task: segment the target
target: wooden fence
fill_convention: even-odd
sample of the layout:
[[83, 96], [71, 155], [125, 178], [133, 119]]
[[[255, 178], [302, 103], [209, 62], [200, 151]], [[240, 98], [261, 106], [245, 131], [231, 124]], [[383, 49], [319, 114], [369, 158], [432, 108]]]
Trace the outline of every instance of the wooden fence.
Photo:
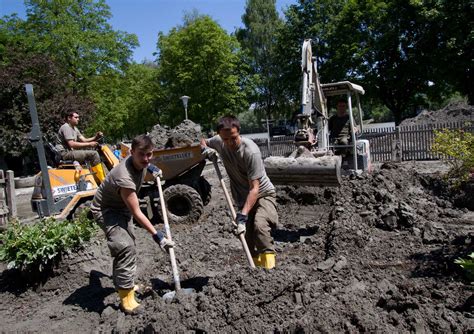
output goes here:
[[[424, 125], [414, 125], [391, 127], [372, 129], [365, 129], [359, 138], [369, 140], [372, 161], [376, 161], [381, 162], [394, 160], [439, 160], [440, 156], [431, 152], [431, 144], [432, 146], [435, 131], [443, 128], [452, 129], [463, 129], [464, 131], [474, 133], [474, 121], [465, 121], [463, 122], [455, 122]], [[286, 156], [292, 152], [295, 148], [292, 136], [283, 136], [270, 139], [270, 151], [268, 148], [268, 143], [267, 139], [259, 139], [255, 141], [262, 151], [263, 159], [271, 155], [278, 156]], [[396, 154], [400, 155], [397, 159]]]

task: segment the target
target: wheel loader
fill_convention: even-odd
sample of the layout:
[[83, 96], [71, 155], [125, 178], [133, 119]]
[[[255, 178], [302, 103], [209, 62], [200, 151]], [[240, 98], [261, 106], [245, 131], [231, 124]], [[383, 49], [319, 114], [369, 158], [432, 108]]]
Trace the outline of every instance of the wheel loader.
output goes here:
[[[32, 122], [32, 129], [29, 139], [37, 151], [41, 171], [37, 174], [31, 201], [33, 211], [38, 213], [39, 217], [52, 216], [59, 219], [71, 219], [84, 207], [90, 203], [99, 185], [99, 181], [95, 178], [88, 165], [81, 165], [76, 161], [62, 161], [60, 155], [56, 150], [54, 145], [44, 140], [40, 129], [32, 85], [25, 85]], [[201, 146], [197, 144], [193, 146], [171, 149], [154, 150], [152, 162], [163, 170], [164, 194], [169, 214], [169, 218], [172, 223], [195, 222], [199, 219], [203, 211], [203, 207], [208, 204], [211, 194], [211, 186], [201, 174], [205, 164], [205, 157], [201, 153]], [[156, 193], [156, 185], [152, 176], [147, 175], [138, 196], [142, 208], [147, 214], [159, 217], [158, 207], [159, 199]], [[119, 159], [114, 155], [109, 145], [101, 144], [98, 151], [107, 172], [119, 163]], [[127, 156], [130, 146], [122, 142], [121, 146], [123, 159]], [[50, 151], [49, 163], [55, 167], [48, 166], [45, 147]]]
[[349, 108], [349, 119], [351, 129], [356, 129], [356, 124], [353, 117], [352, 98], [355, 94], [360, 121], [360, 129], [362, 133], [362, 111], [360, 103], [359, 94], [365, 94], [362, 87], [347, 81], [327, 84], [320, 84], [316, 58], [312, 56], [311, 39], [306, 39], [303, 44], [301, 65], [302, 69], [302, 83], [301, 108], [297, 118], [297, 128], [294, 137], [295, 150], [287, 157], [272, 156], [265, 159], [264, 163], [267, 174], [273, 183], [279, 185], [293, 184], [298, 185], [327, 186], [339, 186], [341, 182], [341, 166], [344, 162], [344, 172], [360, 172], [370, 169], [370, 158], [368, 141], [356, 139], [355, 131], [351, 131], [352, 142], [344, 148], [349, 149], [352, 153], [344, 157], [334, 154], [334, 150], [343, 147], [331, 144], [329, 140], [327, 97], [340, 96], [346, 96]]

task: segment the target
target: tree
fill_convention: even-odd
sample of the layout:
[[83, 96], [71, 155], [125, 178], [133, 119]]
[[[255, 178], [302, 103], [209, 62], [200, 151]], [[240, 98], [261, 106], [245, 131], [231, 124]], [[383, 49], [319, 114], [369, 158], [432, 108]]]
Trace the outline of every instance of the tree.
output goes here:
[[168, 35], [160, 33], [158, 37], [158, 80], [161, 88], [159, 101], [160, 113], [160, 120], [166, 124], [175, 125], [184, 119], [184, 111], [182, 103], [179, 98], [183, 95], [187, 95], [191, 97], [188, 107], [188, 118], [200, 124], [206, 128], [213, 128], [216, 120], [220, 115], [230, 113], [237, 114], [248, 107], [243, 90], [239, 85], [239, 45], [236, 39], [230, 36], [214, 21], [208, 16], [195, 15], [185, 15], [184, 25], [173, 28]]
[[299, 107], [301, 98], [300, 84], [301, 86], [301, 50], [304, 39], [312, 39], [313, 43], [312, 45], [313, 55], [317, 59], [318, 69], [322, 82], [330, 82], [334, 81], [334, 75], [325, 68], [325, 64], [330, 57], [333, 46], [329, 44], [328, 40], [330, 35], [333, 30], [334, 21], [337, 15], [341, 10], [345, 1], [337, 0], [322, 0], [310, 1], [300, 0], [295, 4], [289, 6], [285, 13], [285, 23], [278, 32], [277, 44], [278, 54], [277, 61], [283, 74], [279, 80], [281, 90], [280, 94], [288, 101], [292, 102], [296, 111]]
[[102, 130], [108, 139], [117, 140], [125, 138], [132, 138], [139, 134], [145, 133], [150, 130], [152, 126], [158, 123], [158, 114], [156, 100], [160, 90], [156, 81], [157, 69], [155, 65], [151, 64], [133, 64], [129, 66], [124, 74], [113, 73], [97, 77], [94, 82], [93, 86], [93, 98], [97, 108], [94, 120], [91, 126], [92, 132]]
[[435, 75], [433, 89], [437, 92], [447, 83], [451, 85], [453, 89], [458, 91], [462, 94], [467, 96], [470, 104], [474, 104], [473, 66], [474, 58], [474, 30], [472, 22], [474, 15], [474, 2], [465, 0], [440, 0], [431, 2], [430, 6], [426, 6], [421, 13], [423, 17], [429, 24], [425, 32], [436, 39], [429, 49], [434, 61], [433, 71]]
[[29, 34], [31, 45], [34, 45], [36, 53], [46, 54], [63, 68], [70, 78], [74, 92], [87, 91], [91, 79], [97, 75], [124, 69], [129, 62], [132, 55], [132, 50], [139, 44], [136, 35], [114, 30], [107, 21], [111, 16], [110, 10], [104, 0], [54, 0], [50, 1], [34, 0], [25, 1], [27, 12], [27, 19], [19, 33], [25, 31]]
[[[37, 161], [36, 153], [27, 139], [32, 126], [24, 85], [28, 83], [33, 84], [41, 129], [47, 140], [54, 142], [56, 133], [59, 127], [64, 121], [63, 117], [67, 112], [80, 110], [84, 127], [86, 126], [93, 110], [93, 103], [86, 98], [72, 94], [68, 87], [67, 77], [58, 65], [48, 57], [40, 54], [26, 53], [8, 46], [2, 56], [9, 61], [0, 65], [0, 122], [2, 126], [0, 130], [0, 155], [5, 157], [8, 162], [15, 159]], [[19, 173], [23, 172], [21, 160], [17, 166], [8, 166]]]
[[282, 25], [282, 21], [279, 17], [275, 7], [275, 0], [247, 0], [245, 13], [242, 18], [245, 28], [237, 30], [236, 35], [243, 49], [247, 56], [243, 58], [248, 62], [251, 71], [250, 74], [253, 78], [254, 93], [251, 99], [255, 106], [256, 111], [263, 110], [269, 119], [278, 108], [279, 100], [277, 86], [280, 75], [279, 71], [280, 67], [276, 59], [277, 50], [276, 47], [276, 38], [278, 29]]

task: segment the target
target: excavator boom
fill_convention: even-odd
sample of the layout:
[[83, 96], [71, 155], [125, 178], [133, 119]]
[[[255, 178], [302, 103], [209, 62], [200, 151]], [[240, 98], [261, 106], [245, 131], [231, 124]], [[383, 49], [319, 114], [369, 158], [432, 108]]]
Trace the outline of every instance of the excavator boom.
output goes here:
[[[298, 129], [294, 135], [295, 151], [288, 157], [269, 157], [264, 160], [265, 167], [267, 174], [274, 184], [287, 185], [287, 184], [321, 186], [339, 186], [341, 182], [341, 157], [332, 155], [332, 152], [328, 148], [329, 135], [328, 130], [328, 117], [325, 97], [319, 79], [317, 68], [316, 58], [312, 56], [311, 39], [306, 39], [302, 47], [302, 85], [301, 110], [297, 117], [298, 123]], [[316, 124], [316, 133], [314, 128]]]

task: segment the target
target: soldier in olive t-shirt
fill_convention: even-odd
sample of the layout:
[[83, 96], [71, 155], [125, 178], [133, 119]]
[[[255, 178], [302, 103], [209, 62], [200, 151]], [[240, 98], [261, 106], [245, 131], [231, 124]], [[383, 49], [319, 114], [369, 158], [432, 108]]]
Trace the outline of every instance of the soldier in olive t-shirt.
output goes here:
[[276, 209], [276, 193], [273, 185], [266, 174], [259, 148], [252, 140], [240, 136], [240, 122], [235, 116], [227, 116], [220, 119], [217, 127], [218, 135], [202, 142], [205, 147], [204, 152], [211, 160], [216, 158], [215, 151], [219, 153], [230, 180], [232, 196], [239, 211], [236, 218], [237, 227], [236, 234], [245, 233], [245, 237], [254, 261], [255, 265], [269, 269], [275, 267], [275, 252], [274, 241], [271, 235], [271, 230], [278, 224], [278, 215]]
[[132, 217], [151, 234], [156, 243], [164, 250], [173, 246], [172, 242], [164, 237], [163, 233], [157, 231], [146, 216], [141, 212], [137, 195], [146, 173], [152, 167], [156, 168], [151, 173], [160, 173], [159, 169], [150, 165], [149, 161], [153, 154], [153, 144], [149, 136], [142, 135], [137, 137], [132, 141], [131, 156], [125, 159], [108, 174], [105, 180], [99, 187], [92, 201], [91, 210], [94, 218], [105, 234], [110, 252], [113, 259], [113, 281], [121, 300], [120, 308], [126, 313], [134, 314], [139, 311], [139, 306], [134, 297], [134, 282], [136, 270], [137, 256], [135, 245], [135, 237], [133, 231], [133, 222]]

